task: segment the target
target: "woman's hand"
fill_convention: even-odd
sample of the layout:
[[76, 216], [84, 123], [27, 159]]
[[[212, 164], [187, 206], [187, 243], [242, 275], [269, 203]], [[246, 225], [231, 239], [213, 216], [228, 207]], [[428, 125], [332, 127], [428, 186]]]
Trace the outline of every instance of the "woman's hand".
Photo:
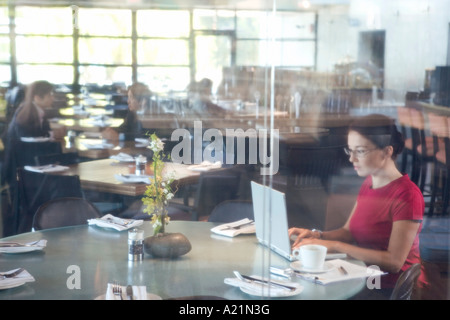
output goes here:
[[294, 241], [293, 248], [297, 247], [303, 239], [310, 238], [315, 238], [315, 234], [311, 230], [302, 228], [291, 228], [288, 230], [289, 238], [290, 238], [293, 236], [297, 236], [296, 240]]

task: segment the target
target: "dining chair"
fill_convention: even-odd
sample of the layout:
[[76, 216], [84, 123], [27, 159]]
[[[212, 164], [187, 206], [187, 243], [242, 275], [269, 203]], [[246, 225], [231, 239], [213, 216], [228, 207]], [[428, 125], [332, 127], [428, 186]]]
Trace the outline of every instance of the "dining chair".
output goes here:
[[215, 207], [208, 218], [208, 222], [216, 222], [227, 223], [237, 221], [246, 218], [254, 220], [254, 216], [253, 207], [252, 201], [244, 200], [229, 200], [222, 202]]
[[101, 214], [97, 208], [89, 201], [83, 198], [71, 197], [64, 197], [62, 198], [57, 198], [46, 202], [39, 207], [34, 216], [32, 226], [33, 230], [39, 230], [87, 224], [88, 219], [100, 218]]
[[64, 165], [64, 166], [78, 163], [82, 161], [77, 152], [68, 152], [66, 153], [55, 153], [39, 155], [35, 156], [35, 164], [39, 166], [43, 165], [54, 164]]
[[397, 118], [400, 130], [404, 138], [405, 144], [404, 151], [403, 149], [401, 160], [401, 172], [406, 173], [409, 168], [410, 175], [412, 178], [412, 168], [415, 168], [416, 152], [414, 152], [412, 133], [412, 123], [410, 111], [410, 108], [402, 106], [397, 108]]
[[421, 263], [417, 263], [412, 265], [405, 271], [401, 274], [397, 281], [393, 291], [390, 297], [390, 300], [410, 300], [413, 290], [416, 284], [417, 280], [421, 273]]
[[434, 156], [431, 189], [431, 194], [429, 208], [427, 215], [432, 216], [435, 210], [439, 194], [441, 195], [442, 205], [442, 214], [446, 214], [449, 196], [448, 192], [449, 190], [450, 171], [447, 162], [450, 144], [449, 141], [450, 134], [449, 123], [449, 117], [429, 112], [428, 115], [428, 119], [433, 140], [433, 152]]
[[84, 196], [81, 186], [79, 175], [62, 175], [33, 172], [20, 168], [17, 170], [18, 182], [18, 186], [14, 204], [14, 210], [16, 233], [28, 232], [31, 231], [33, 217], [39, 207], [44, 203], [55, 198], [68, 197], [74, 197], [83, 198]]
[[186, 202], [183, 204], [172, 202], [169, 205], [170, 214], [174, 216], [179, 215], [188, 214], [193, 221], [203, 220], [208, 218], [215, 206], [224, 201], [236, 199], [239, 187], [240, 179], [239, 173], [232, 170], [224, 170], [226, 171], [208, 172], [203, 172], [200, 176], [199, 181], [194, 192], [194, 201], [193, 206]]

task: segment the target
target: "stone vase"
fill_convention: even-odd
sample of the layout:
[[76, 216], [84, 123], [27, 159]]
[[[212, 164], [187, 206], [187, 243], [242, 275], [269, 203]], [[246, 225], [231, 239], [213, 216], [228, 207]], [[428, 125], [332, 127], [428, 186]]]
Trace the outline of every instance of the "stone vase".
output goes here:
[[154, 236], [150, 236], [144, 239], [144, 249], [146, 253], [154, 257], [161, 258], [168, 258], [172, 259], [186, 254], [192, 249], [191, 244], [189, 240], [183, 234], [179, 233], [160, 233]]

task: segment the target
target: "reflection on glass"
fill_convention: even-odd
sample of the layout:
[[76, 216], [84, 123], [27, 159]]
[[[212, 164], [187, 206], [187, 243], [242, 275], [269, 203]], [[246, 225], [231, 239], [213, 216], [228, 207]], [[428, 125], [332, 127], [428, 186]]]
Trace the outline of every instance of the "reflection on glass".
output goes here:
[[9, 62], [10, 57], [9, 44], [10, 46], [9, 38], [7, 37], [0, 37], [0, 62]]
[[189, 67], [173, 67], [169, 68], [159, 67], [140, 67], [138, 70], [138, 80], [147, 84], [150, 88], [152, 92], [159, 92], [180, 91], [184, 90], [188, 86], [190, 79], [190, 74]]
[[194, 29], [199, 30], [235, 30], [234, 21], [234, 11], [224, 10], [208, 10], [198, 9], [194, 10], [193, 19], [193, 25]]
[[131, 73], [131, 67], [115, 67], [93, 66], [81, 66], [80, 69], [80, 83], [84, 84], [88, 83], [105, 84], [117, 82], [121, 82], [130, 83], [132, 78]]
[[45, 74], [46, 80], [52, 83], [62, 83], [69, 84], [73, 83], [73, 66], [42, 65], [20, 65], [17, 67], [18, 71], [18, 82], [26, 84], [34, 81], [41, 80]]

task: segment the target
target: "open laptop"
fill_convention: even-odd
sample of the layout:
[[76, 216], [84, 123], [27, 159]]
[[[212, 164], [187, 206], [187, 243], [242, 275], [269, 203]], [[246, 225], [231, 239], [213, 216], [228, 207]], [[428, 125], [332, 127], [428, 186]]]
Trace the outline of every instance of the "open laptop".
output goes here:
[[290, 261], [296, 260], [292, 254], [291, 243], [288, 233], [288, 224], [285, 194], [271, 188], [252, 181], [251, 185], [256, 235], [259, 242]]

